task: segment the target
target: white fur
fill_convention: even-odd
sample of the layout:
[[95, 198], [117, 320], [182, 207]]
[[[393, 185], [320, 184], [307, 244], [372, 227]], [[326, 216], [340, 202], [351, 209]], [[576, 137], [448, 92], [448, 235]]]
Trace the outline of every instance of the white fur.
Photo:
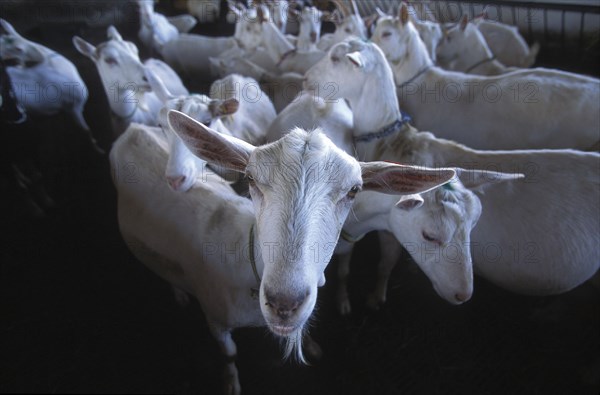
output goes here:
[[[433, 65], [411, 21], [388, 17], [380, 19], [372, 39], [383, 50], [393, 70], [403, 111], [410, 115], [416, 127], [479, 149], [571, 148], [588, 149], [600, 140], [600, 114], [597, 104], [600, 100], [600, 80], [592, 78], [550, 69], [525, 70], [494, 77], [475, 76], [446, 71]], [[430, 66], [427, 72], [418, 74]]]
[[298, 35], [296, 41], [296, 48], [301, 51], [308, 51], [315, 50], [321, 36], [321, 25], [323, 18], [329, 15], [312, 6], [310, 7], [304, 7], [298, 16], [300, 25]]
[[[252, 298], [250, 289], [258, 287], [248, 259], [248, 233], [254, 221], [252, 202], [239, 196], [216, 175], [207, 171], [209, 176], [186, 194], [177, 194], [169, 189], [163, 177], [168, 154], [168, 144], [159, 128], [132, 123], [124, 134], [115, 141], [110, 156], [111, 167], [115, 176], [113, 180], [118, 193], [118, 217], [120, 232], [132, 253], [144, 264], [179, 290], [192, 294], [198, 301], [205, 315], [211, 332], [218, 342], [223, 354], [228, 357], [236, 357], [236, 346], [231, 337], [231, 332], [238, 327], [266, 325], [257, 300]], [[238, 374], [234, 362], [226, 364], [225, 381], [229, 393], [240, 393]], [[135, 182], [129, 182], [124, 176], [123, 171], [130, 163], [135, 163]], [[256, 255], [257, 268], [261, 273], [263, 266], [261, 256]], [[226, 254], [225, 248], [234, 249], [239, 247], [235, 254]], [[218, 213], [223, 216], [216, 223], [214, 216]], [[220, 223], [228, 225], [214, 227]]]
[[[357, 143], [358, 157], [364, 160], [390, 160], [427, 166], [458, 166], [463, 168], [525, 174], [525, 178], [488, 187], [487, 193], [479, 196], [484, 209], [478, 225], [471, 233], [472, 251], [476, 273], [505, 288], [520, 293], [547, 295], [568, 291], [585, 281], [597, 271], [600, 261], [598, 246], [600, 235], [600, 207], [597, 203], [600, 199], [599, 154], [562, 150], [478, 151], [407, 127], [404, 131], [369, 143]], [[346, 97], [354, 110], [355, 136], [364, 136], [367, 131], [376, 131], [401, 117], [396, 95], [384, 95], [393, 89], [394, 82], [390, 67], [383, 61], [383, 54], [375, 45], [357, 42], [339, 44], [330, 51], [342, 60], [334, 67], [326, 60], [307, 73], [307, 84], [318, 84], [324, 81], [340, 85], [339, 97]], [[363, 68], [358, 68], [343, 55], [349, 52], [363, 60]], [[370, 103], [378, 112], [360, 110], [363, 103]], [[367, 96], [364, 85], [377, 94]], [[371, 129], [363, 129], [356, 126], [366, 124], [367, 119]], [[501, 251], [499, 256], [491, 255], [493, 251]], [[352, 69], [352, 78], [347, 77]], [[494, 177], [490, 181], [502, 179]]]
[[535, 62], [536, 57], [539, 50], [539, 44], [533, 44], [530, 48], [518, 31], [517, 27], [504, 24], [499, 22], [486, 20], [482, 18], [477, 18], [474, 22], [485, 39], [492, 52], [498, 59], [503, 64], [510, 67], [519, 67], [524, 68], [531, 67]]
[[336, 10], [334, 15], [341, 16], [341, 19], [334, 19], [336, 26], [335, 32], [331, 33], [323, 34], [317, 45], [318, 49], [322, 51], [327, 51], [334, 45], [350, 37], [356, 37], [367, 40], [367, 30], [363, 20], [358, 12], [356, 5], [353, 0], [350, 2], [353, 8], [352, 12], [350, 12], [344, 3], [339, 0], [331, 1], [336, 4]]
[[418, 32], [421, 39], [425, 45], [428, 52], [433, 62], [437, 62], [436, 49], [443, 36], [442, 29], [439, 23], [430, 21], [423, 21], [414, 19], [413, 22]]
[[460, 24], [453, 25], [444, 31], [443, 39], [439, 43], [437, 50], [437, 57], [438, 65], [448, 70], [480, 75], [498, 75], [517, 70], [518, 69], [506, 66], [497, 60], [487, 44], [484, 37], [474, 24], [468, 23], [465, 18]]
[[254, 204], [256, 219], [256, 232], [265, 266], [260, 289], [261, 308], [271, 330], [281, 335], [286, 335], [301, 329], [311, 313], [316, 301], [317, 286], [324, 283], [323, 272], [331, 257], [341, 228], [351, 207], [354, 196], [362, 188], [382, 191], [388, 193], [417, 193], [432, 188], [454, 175], [429, 169], [419, 169], [385, 163], [360, 163], [337, 147], [318, 129], [311, 132], [295, 129], [276, 142], [257, 148], [236, 138], [220, 135], [182, 114], [171, 111], [169, 115], [170, 124], [194, 153], [211, 163], [215, 163], [246, 174], [249, 179], [251, 197]]
[[197, 80], [212, 81], [219, 74], [214, 74], [214, 70], [211, 66], [211, 58], [219, 58], [232, 51], [238, 56], [242, 53], [254, 53], [262, 41], [262, 27], [257, 14], [256, 8], [237, 7], [232, 5], [230, 9], [236, 16], [235, 32], [233, 37], [215, 37], [192, 34], [181, 34], [163, 45], [160, 53], [168, 64], [184, 75]]
[[[315, 304], [317, 284], [323, 285], [323, 273], [353, 199], [348, 191], [357, 191], [364, 180], [365, 188], [405, 190], [406, 182], [395, 177], [388, 180], [387, 176], [396, 172], [411, 172], [410, 187], [420, 191], [431, 188], [440, 181], [431, 181], [432, 171], [379, 163], [361, 164], [334, 146], [320, 131], [307, 132], [297, 128], [276, 143], [258, 148], [235, 138], [224, 138], [180, 113], [170, 113], [169, 122], [194, 150], [215, 161], [250, 175], [253, 179], [251, 190], [252, 202], [234, 194], [227, 184], [213, 174], [187, 194], [176, 194], [167, 187], [161, 175], [169, 152], [161, 130], [133, 123], [115, 143], [109, 157], [118, 194], [118, 216], [121, 233], [128, 246], [137, 258], [179, 290], [183, 290], [195, 296], [203, 309], [212, 333], [220, 344], [223, 354], [231, 359], [237, 354], [230, 332], [239, 327], [265, 325], [287, 342], [287, 355], [294, 350], [302, 360], [301, 341], [303, 328]], [[229, 361], [225, 370], [227, 392], [238, 394], [240, 390], [237, 368]], [[252, 227], [255, 235], [253, 246], [257, 272], [262, 278], [259, 285], [250, 264], [250, 231]], [[136, 164], [135, 171], [123, 179], [120, 170], [132, 163]], [[299, 304], [292, 310], [284, 305], [290, 294]], [[431, 180], [414, 183], [416, 174], [427, 174]], [[252, 290], [260, 287], [259, 300]]]
[[28, 114], [45, 116], [52, 115], [62, 112], [69, 114], [80, 128], [87, 132], [92, 143], [97, 144], [91, 135], [90, 129], [83, 116], [84, 107], [88, 98], [88, 91], [86, 86], [73, 63], [60, 54], [40, 44], [30, 41], [23, 37], [6, 21], [0, 18], [0, 23], [7, 34], [0, 35], [0, 57], [5, 61], [12, 61], [17, 65], [5, 67], [10, 79], [15, 98]]
[[107, 31], [109, 40], [96, 46], [89, 43], [77, 36], [73, 37], [73, 43], [78, 51], [89, 58], [95, 63], [108, 99], [108, 103], [113, 115], [113, 131], [117, 136], [124, 131], [130, 122], [135, 122], [154, 126], [158, 125], [158, 113], [163, 104], [151, 90], [150, 86], [147, 80], [145, 71], [147, 67], [159, 76], [167, 86], [170, 91], [177, 95], [188, 94], [187, 90], [175, 72], [165, 63], [157, 59], [148, 59], [143, 65], [140, 61], [137, 48], [132, 42], [125, 41], [114, 27], [110, 26]]
[[224, 118], [222, 121], [225, 127], [230, 130], [232, 135], [255, 145], [264, 143], [268, 128], [275, 119], [277, 115], [274, 106], [269, 97], [261, 88], [260, 84], [255, 79], [237, 74], [233, 74], [212, 83], [210, 90], [210, 98], [223, 100], [232, 99], [237, 99], [239, 103], [237, 111], [229, 117]]
[[140, 23], [140, 29], [138, 33], [138, 37], [143, 44], [148, 48], [161, 53], [162, 47], [165, 43], [175, 38], [181, 33], [186, 33], [194, 27], [197, 22], [193, 16], [188, 14], [179, 15], [174, 17], [167, 17], [154, 11], [154, 0], [138, 0]]
[[303, 91], [281, 112], [277, 116], [269, 128], [267, 134], [267, 142], [275, 141], [282, 137], [283, 135], [296, 127], [300, 127], [304, 129], [310, 130], [318, 127], [325, 131], [328, 137], [339, 147], [352, 155], [353, 147], [352, 135], [353, 129], [353, 113], [344, 100], [335, 100], [329, 101], [305, 91]]
[[275, 71], [280, 73], [291, 72], [302, 74], [318, 61], [325, 55], [324, 51], [314, 48], [307, 50], [302, 50], [299, 48], [295, 48], [293, 44], [280, 32], [272, 22], [267, 21], [263, 23], [263, 44], [267, 53], [276, 66], [269, 71]]

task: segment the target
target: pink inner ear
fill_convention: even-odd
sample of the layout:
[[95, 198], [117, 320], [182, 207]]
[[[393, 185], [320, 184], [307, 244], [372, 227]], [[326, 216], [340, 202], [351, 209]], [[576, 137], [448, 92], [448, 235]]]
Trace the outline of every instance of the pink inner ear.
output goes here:
[[186, 145], [194, 154], [210, 163], [221, 165], [232, 170], [243, 172], [248, 162], [250, 153], [242, 147], [229, 142], [217, 132], [212, 130], [188, 116], [177, 111], [171, 110], [168, 114], [168, 119], [172, 129], [180, 136]]
[[356, 59], [355, 56], [348, 54], [347, 57], [356, 67], [362, 67], [362, 63], [358, 60], [360, 59]]

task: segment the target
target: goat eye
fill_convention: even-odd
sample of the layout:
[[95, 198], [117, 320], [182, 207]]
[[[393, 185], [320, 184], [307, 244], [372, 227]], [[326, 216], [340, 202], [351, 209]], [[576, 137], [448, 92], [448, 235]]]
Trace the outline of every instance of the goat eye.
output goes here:
[[255, 180], [254, 175], [253, 177], [250, 173], [246, 173], [246, 178], [248, 181], [250, 185], [255, 185]]
[[331, 61], [335, 63], [338, 62], [339, 62], [340, 58], [338, 56], [334, 55], [331, 56]]
[[422, 236], [426, 241], [434, 243], [440, 244], [440, 241], [434, 237], [432, 236], [431, 236], [424, 231], [422, 231]]
[[351, 33], [352, 32], [350, 28], [346, 28], [343, 30], [347, 33]]
[[382, 33], [382, 38], [387, 38], [391, 36], [391, 32], [387, 31]]
[[360, 192], [361, 188], [359, 185], [355, 185], [348, 191], [347, 196], [348, 198], [353, 199], [354, 199], [357, 193]]
[[111, 57], [108, 57], [104, 59], [105, 62], [110, 65], [114, 65], [118, 64], [117, 60]]

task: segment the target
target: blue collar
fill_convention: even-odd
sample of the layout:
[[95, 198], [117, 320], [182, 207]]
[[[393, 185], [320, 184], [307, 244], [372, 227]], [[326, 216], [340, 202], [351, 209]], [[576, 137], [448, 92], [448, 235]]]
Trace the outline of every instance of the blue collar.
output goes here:
[[484, 59], [476, 63], [463, 72], [469, 74], [470, 72], [483, 64], [496, 60], [496, 56], [492, 56], [492, 57]]
[[413, 76], [413, 77], [399, 85], [397, 85], [397, 89], [401, 89], [415, 81], [418, 78], [429, 70], [432, 66], [432, 64], [428, 64], [417, 72], [417, 74]]
[[411, 117], [407, 115], [403, 115], [401, 119], [398, 119], [392, 123], [379, 130], [379, 131], [356, 137], [353, 138], [355, 143], [365, 142], [369, 142], [375, 139], [379, 139], [385, 137], [401, 130], [403, 126], [407, 123], [411, 121]]

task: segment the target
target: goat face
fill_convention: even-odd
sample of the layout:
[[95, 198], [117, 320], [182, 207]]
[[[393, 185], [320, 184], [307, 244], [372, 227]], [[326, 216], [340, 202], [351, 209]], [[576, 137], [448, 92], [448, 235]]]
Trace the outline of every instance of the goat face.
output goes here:
[[360, 163], [340, 149], [318, 129], [310, 132], [297, 128], [273, 143], [257, 147], [236, 138], [219, 134], [179, 112], [171, 111], [168, 115], [169, 125], [182, 139], [192, 152], [208, 162], [245, 173], [249, 183], [256, 219], [257, 246], [264, 265], [259, 295], [260, 307], [267, 324], [273, 333], [286, 337], [299, 334], [310, 316], [316, 303], [317, 287], [324, 284], [324, 271], [332, 255], [342, 228], [356, 195], [363, 187], [387, 193], [406, 191], [408, 185], [412, 186], [411, 193], [430, 189], [454, 176], [454, 171], [430, 171], [381, 162]]
[[473, 271], [470, 247], [470, 234], [481, 214], [481, 203], [473, 193], [456, 182], [450, 187], [442, 187], [419, 196], [406, 196], [390, 212], [390, 226], [394, 235], [411, 255], [413, 259], [430, 280], [438, 295], [453, 304], [460, 304], [469, 300], [473, 290]]
[[113, 26], [108, 27], [108, 34], [109, 40], [95, 47], [91, 44], [76, 36], [73, 40], [74, 45], [78, 51], [89, 58], [94, 61], [105, 88], [109, 95], [114, 94], [116, 89], [123, 90], [131, 90], [138, 96], [145, 92], [149, 92], [151, 89], [145, 73], [145, 68], [139, 58], [137, 47], [131, 42], [124, 40]]
[[379, 20], [371, 39], [383, 52], [390, 63], [395, 64], [402, 62], [408, 54], [411, 40], [419, 35], [411, 21], [404, 22], [400, 19], [391, 17], [384, 17]]
[[277, 142], [257, 149], [251, 156], [246, 171], [250, 184], [250, 190], [257, 218], [257, 228], [264, 265], [263, 279], [260, 291], [261, 309], [272, 331], [281, 335], [287, 335], [300, 329], [312, 313], [317, 297], [317, 287], [334, 250], [340, 230], [352, 204], [353, 197], [362, 184], [360, 168], [356, 162], [338, 148], [318, 130], [308, 134], [297, 128]]

